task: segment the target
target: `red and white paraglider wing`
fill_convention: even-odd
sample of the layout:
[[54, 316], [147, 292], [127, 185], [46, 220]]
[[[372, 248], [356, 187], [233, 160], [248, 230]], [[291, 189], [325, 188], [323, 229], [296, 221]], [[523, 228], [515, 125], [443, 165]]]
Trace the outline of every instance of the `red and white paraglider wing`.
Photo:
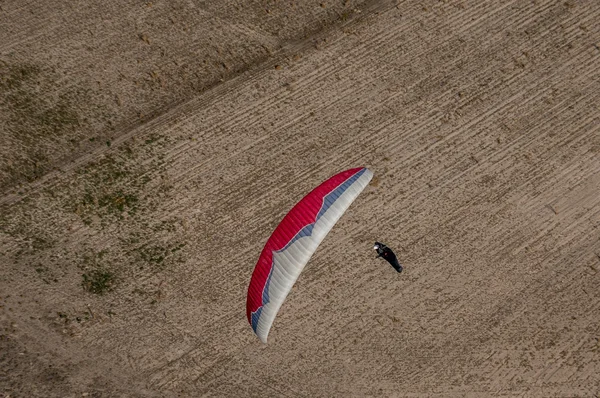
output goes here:
[[262, 342], [266, 343], [270, 328], [282, 304], [304, 267], [327, 234], [356, 198], [368, 184], [374, 174], [366, 168], [355, 168], [340, 173], [332, 177], [317, 187], [297, 203], [276, 228], [266, 243], [254, 270], [248, 290], [247, 303], [247, 318], [253, 329]]

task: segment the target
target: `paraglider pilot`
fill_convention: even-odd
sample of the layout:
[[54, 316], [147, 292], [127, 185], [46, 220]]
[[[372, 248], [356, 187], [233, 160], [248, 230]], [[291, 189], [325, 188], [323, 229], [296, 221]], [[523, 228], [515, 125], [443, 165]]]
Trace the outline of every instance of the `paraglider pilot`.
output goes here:
[[377, 258], [381, 257], [388, 261], [397, 272], [402, 272], [403, 268], [398, 261], [396, 256], [392, 250], [384, 244], [379, 242], [375, 242], [374, 247], [378, 254]]

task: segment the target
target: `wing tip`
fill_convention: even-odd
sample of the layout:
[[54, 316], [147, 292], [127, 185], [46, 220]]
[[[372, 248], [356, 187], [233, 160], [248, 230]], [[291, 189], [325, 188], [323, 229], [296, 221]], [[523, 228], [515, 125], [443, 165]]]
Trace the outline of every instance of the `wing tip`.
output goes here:
[[256, 334], [258, 338], [263, 344], [267, 344], [268, 332], [264, 335], [257, 333]]

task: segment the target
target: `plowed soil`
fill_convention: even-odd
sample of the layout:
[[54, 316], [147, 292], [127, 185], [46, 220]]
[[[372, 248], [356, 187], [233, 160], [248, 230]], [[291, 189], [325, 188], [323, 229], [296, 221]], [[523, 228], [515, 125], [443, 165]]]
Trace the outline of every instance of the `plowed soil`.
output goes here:
[[[600, 396], [600, 3], [596, 1], [241, 1], [144, 1], [28, 2], [0, 1], [0, 396], [5, 397], [236, 397], [249, 396], [360, 397], [488, 396], [595, 397]], [[259, 342], [245, 319], [246, 290], [260, 250], [280, 219], [309, 190], [340, 170], [368, 166], [376, 175], [317, 250], [281, 308], [266, 345]], [[406, 269], [400, 275], [373, 253], [372, 244], [378, 239], [394, 249]]]

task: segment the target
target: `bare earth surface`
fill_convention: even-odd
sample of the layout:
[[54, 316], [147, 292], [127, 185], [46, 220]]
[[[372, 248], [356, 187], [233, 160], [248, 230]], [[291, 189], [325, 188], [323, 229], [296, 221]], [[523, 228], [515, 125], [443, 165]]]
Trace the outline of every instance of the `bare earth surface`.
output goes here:
[[[137, 397], [262, 396], [351, 397], [491, 396], [596, 397], [600, 395], [600, 5], [597, 1], [241, 1], [156, 1], [28, 2], [0, 1], [0, 376], [0, 397]], [[265, 346], [254, 336], [245, 316], [246, 291], [255, 262], [268, 236], [290, 207], [313, 187], [340, 170], [367, 165], [376, 176], [320, 246], [283, 305]], [[371, 243], [379, 239], [394, 248], [406, 269], [401, 275], [374, 256]]]

